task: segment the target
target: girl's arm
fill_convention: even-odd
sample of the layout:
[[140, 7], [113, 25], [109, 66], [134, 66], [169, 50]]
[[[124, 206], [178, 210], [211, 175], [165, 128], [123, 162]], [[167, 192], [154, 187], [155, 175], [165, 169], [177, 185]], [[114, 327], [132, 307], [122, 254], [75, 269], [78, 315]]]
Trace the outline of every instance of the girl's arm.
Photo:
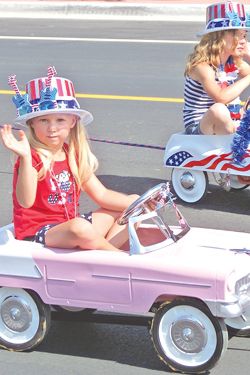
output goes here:
[[246, 61], [242, 61], [242, 62], [240, 66], [239, 71], [240, 77], [244, 77], [250, 74], [250, 66]]
[[245, 51], [244, 52], [243, 58], [249, 65], [250, 63], [250, 43], [246, 43]]
[[128, 195], [106, 188], [98, 178], [93, 174], [83, 186], [83, 190], [94, 200], [96, 204], [103, 208], [115, 211], [122, 211], [126, 209], [129, 205], [135, 201], [139, 197], [136, 194]]
[[18, 173], [16, 188], [16, 194], [17, 200], [20, 205], [25, 208], [30, 208], [34, 203], [36, 195], [37, 187], [37, 173], [36, 169], [32, 165], [32, 160], [31, 155], [26, 157], [20, 156], [20, 162], [19, 166]]
[[215, 72], [207, 63], [203, 63], [198, 65], [193, 69], [193, 73], [190, 77], [195, 79], [201, 83], [204, 89], [211, 98], [216, 102], [222, 103], [226, 104], [229, 103], [240, 95], [250, 84], [250, 70], [248, 74], [241, 78], [233, 84], [229, 86], [225, 87], [221, 87], [215, 80]]
[[27, 208], [31, 207], [34, 203], [36, 195], [37, 185], [37, 173], [36, 169], [32, 165], [32, 159], [30, 146], [27, 138], [25, 134], [21, 129], [19, 132], [19, 139], [16, 139], [12, 132], [11, 125], [4, 125], [1, 131], [1, 136], [3, 143], [5, 147], [14, 152], [20, 159], [17, 182], [16, 187], [16, 196], [19, 204], [23, 207]]

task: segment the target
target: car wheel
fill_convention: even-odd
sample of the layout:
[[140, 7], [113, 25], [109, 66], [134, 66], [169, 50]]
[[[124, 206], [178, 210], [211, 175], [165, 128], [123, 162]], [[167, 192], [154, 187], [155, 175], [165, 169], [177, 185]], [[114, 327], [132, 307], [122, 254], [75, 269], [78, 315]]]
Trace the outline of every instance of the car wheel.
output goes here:
[[200, 303], [193, 301], [179, 301], [181, 300], [161, 305], [159, 309], [156, 313], [151, 326], [151, 334], [158, 356], [172, 369], [187, 373], [195, 373], [205, 372], [213, 367], [220, 358], [227, 347], [228, 337], [226, 326], [223, 320], [215, 318], [210, 312], [207, 307]]
[[185, 202], [190, 203], [195, 203], [201, 200], [205, 195], [207, 190], [208, 182], [208, 177], [206, 172], [182, 169], [173, 168], [171, 176], [172, 186], [175, 192], [179, 199]]
[[1, 287], [0, 290], [0, 347], [10, 350], [23, 351], [35, 348], [36, 346], [40, 344], [48, 332], [50, 324], [50, 307], [42, 302], [40, 298], [34, 293], [25, 291], [24, 289], [15, 288]]

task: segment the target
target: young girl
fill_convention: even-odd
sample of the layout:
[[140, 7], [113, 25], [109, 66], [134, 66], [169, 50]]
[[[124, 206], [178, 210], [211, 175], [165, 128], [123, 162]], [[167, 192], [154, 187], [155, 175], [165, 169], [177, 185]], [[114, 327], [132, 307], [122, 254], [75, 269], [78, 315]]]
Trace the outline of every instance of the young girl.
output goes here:
[[228, 2], [210, 5], [207, 9], [207, 23], [205, 31], [201, 33], [202, 37], [199, 43], [195, 48], [193, 53], [189, 57], [185, 71], [184, 106], [183, 115], [186, 134], [229, 134], [234, 133], [238, 125], [236, 120], [240, 120], [242, 113], [241, 104], [239, 96], [250, 84], [250, 67], [246, 60], [250, 61], [250, 56], [247, 45], [247, 30], [250, 29], [250, 14], [246, 14], [244, 5], [237, 3]]
[[[15, 235], [17, 239], [34, 240], [50, 247], [111, 250], [120, 251], [119, 248], [128, 238], [126, 226], [117, 225], [117, 219], [126, 208], [136, 199], [138, 195], [127, 195], [107, 189], [94, 174], [98, 164], [97, 160], [90, 150], [83, 125], [92, 121], [92, 114], [80, 108], [75, 96], [72, 82], [66, 79], [55, 76], [55, 68], [48, 67], [48, 77], [32, 80], [26, 86], [26, 95], [21, 95], [16, 84], [15, 76], [10, 77], [9, 83], [16, 93], [13, 99], [18, 111], [17, 123], [28, 127], [29, 133], [28, 138], [23, 130], [19, 130], [19, 138], [14, 137], [11, 125], [4, 125], [1, 134], [4, 145], [18, 156], [14, 169], [13, 186], [13, 203]], [[92, 213], [81, 216], [78, 211], [80, 191], [85, 191], [101, 208]]]

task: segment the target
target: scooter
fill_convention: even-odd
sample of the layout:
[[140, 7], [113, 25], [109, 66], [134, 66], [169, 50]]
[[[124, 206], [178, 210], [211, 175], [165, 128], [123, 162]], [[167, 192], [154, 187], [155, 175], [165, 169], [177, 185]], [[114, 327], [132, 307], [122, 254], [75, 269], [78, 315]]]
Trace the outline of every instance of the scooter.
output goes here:
[[246, 189], [249, 185], [247, 180], [246, 184], [239, 176], [246, 177], [250, 177], [250, 148], [249, 144], [250, 138], [250, 109], [247, 109], [246, 113], [242, 120], [236, 133], [231, 135], [187, 135], [183, 133], [176, 133], [171, 136], [166, 146], [164, 156], [164, 166], [172, 169], [171, 177], [172, 185], [176, 195], [181, 200], [188, 203], [195, 203], [201, 200], [206, 194], [208, 183], [208, 173], [212, 173], [216, 183], [222, 187], [227, 191], [232, 190], [241, 190]]

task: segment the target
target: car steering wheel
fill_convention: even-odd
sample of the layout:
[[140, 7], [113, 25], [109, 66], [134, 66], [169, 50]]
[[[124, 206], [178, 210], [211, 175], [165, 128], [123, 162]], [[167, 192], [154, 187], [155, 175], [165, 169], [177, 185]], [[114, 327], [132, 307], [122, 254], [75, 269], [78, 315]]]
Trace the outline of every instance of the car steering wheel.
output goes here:
[[118, 224], [122, 225], [127, 224], [130, 217], [138, 216], [146, 212], [160, 209], [165, 205], [168, 197], [170, 198], [168, 185], [166, 183], [162, 183], [155, 186], [147, 191], [143, 194], [126, 209], [118, 220]]

